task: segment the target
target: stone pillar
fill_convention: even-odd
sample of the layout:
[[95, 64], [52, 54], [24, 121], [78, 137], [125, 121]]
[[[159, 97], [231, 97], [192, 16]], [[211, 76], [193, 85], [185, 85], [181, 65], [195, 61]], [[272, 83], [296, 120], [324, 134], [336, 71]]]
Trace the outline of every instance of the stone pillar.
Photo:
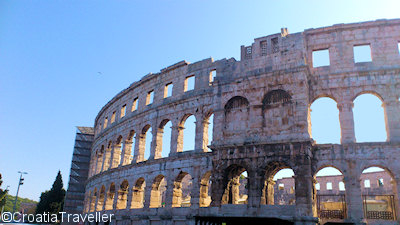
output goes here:
[[124, 144], [120, 165], [124, 166], [125, 165], [129, 164], [130, 162], [130, 157], [132, 153], [132, 144], [133, 142], [129, 140], [126, 140]]
[[345, 190], [346, 194], [347, 216], [348, 220], [355, 223], [356, 224], [363, 224], [362, 221], [364, 216], [363, 207], [363, 203], [361, 191], [361, 187], [359, 175], [358, 177], [355, 171], [350, 170], [350, 174], [344, 176]]
[[191, 201], [190, 199], [191, 208], [198, 209], [200, 205], [200, 182], [199, 177], [197, 174], [193, 174], [192, 185], [191, 194], [190, 192]]
[[114, 198], [112, 204], [112, 209], [115, 209], [113, 210], [117, 209], [118, 199], [120, 197], [119, 194], [119, 188], [116, 187], [114, 195]]
[[295, 190], [296, 212], [296, 218], [301, 219], [297, 221], [296, 220], [295, 224], [303, 224], [301, 225], [310, 224], [314, 224], [316, 223], [311, 221], [307, 222], [302, 220], [306, 218], [313, 218], [313, 194], [312, 190], [313, 180], [311, 169], [311, 166], [304, 163], [306, 165], [299, 166], [296, 170], [296, 175], [294, 176], [295, 182]]
[[172, 207], [181, 207], [182, 199], [182, 183], [177, 181], [174, 181], [172, 187], [173, 188], [172, 195]]
[[174, 205], [173, 207], [174, 193], [174, 183], [173, 179], [168, 179], [167, 183], [166, 198], [165, 203], [167, 208], [175, 207]]
[[[195, 121], [196, 126], [195, 133], [195, 151], [198, 152], [205, 152], [207, 148], [207, 145], [204, 146], [204, 138], [207, 138], [207, 134], [206, 137], [204, 133], [204, 128], [202, 118], [196, 118], [196, 123]], [[200, 117], [199, 115], [198, 117]]]
[[352, 112], [353, 105], [354, 107], [353, 102], [349, 101], [345, 101], [338, 103], [338, 105], [337, 106], [339, 110], [339, 116], [341, 131], [341, 142], [342, 144], [347, 143], [352, 143], [356, 142], [355, 136], [354, 125], [353, 110]]
[[132, 163], [137, 163], [143, 161], [144, 155], [144, 151], [143, 153], [142, 145], [145, 145], [145, 143], [143, 144], [141, 143], [143, 138], [143, 134], [141, 133], [137, 133], [135, 142], [134, 157], [132, 161]]
[[222, 197], [225, 191], [224, 184], [223, 174], [221, 172], [215, 171], [213, 172], [215, 172], [211, 178], [212, 182], [211, 199], [212, 199], [211, 204], [211, 206], [216, 207], [222, 206], [221, 205], [221, 203]]
[[102, 170], [103, 161], [103, 157], [104, 153], [99, 153], [101, 154], [97, 155], [96, 166], [95, 170], [95, 174], [93, 175], [100, 173]]
[[121, 144], [117, 144], [113, 146], [112, 157], [111, 164], [111, 168], [115, 168], [119, 166], [121, 157], [121, 149], [122, 145]]
[[400, 198], [399, 200], [400, 192], [400, 178], [395, 176], [391, 182], [392, 184], [392, 188], [394, 196], [394, 199], [395, 213], [397, 216], [396, 220], [400, 225]]
[[270, 205], [274, 205], [274, 186], [276, 182], [273, 179], [273, 177], [269, 177], [265, 182], [266, 188], [265, 192], [266, 196], [266, 204]]
[[264, 181], [263, 177], [260, 177], [256, 174], [258, 173], [248, 173], [249, 177], [248, 182], [252, 182], [247, 186], [249, 187], [248, 192], [248, 205], [251, 207], [257, 207], [261, 204], [260, 203], [262, 197], [263, 181]]
[[[161, 157], [156, 157], [157, 146], [157, 139], [159, 138], [158, 135], [158, 130], [156, 126], [154, 126], [152, 130], [152, 139], [151, 143], [150, 156], [148, 160], [150, 160], [159, 158]], [[162, 142], [161, 143], [161, 149], [162, 147]], [[161, 139], [162, 141], [162, 136], [161, 135]]]
[[176, 126], [172, 126], [171, 137], [171, 148], [169, 156], [173, 156], [174, 155], [178, 152], [182, 152], [183, 144], [183, 131], [184, 127], [180, 125]]
[[164, 128], [157, 128], [157, 132], [153, 132], [153, 139], [152, 143], [155, 143], [154, 150], [154, 157], [152, 158], [157, 159], [162, 158], [163, 144], [163, 140]]
[[102, 171], [105, 171], [109, 169], [110, 165], [111, 153], [111, 149], [107, 148], [105, 151], [103, 161], [102, 167]]
[[382, 106], [383, 106], [385, 114], [385, 120], [387, 135], [387, 141], [396, 142], [400, 142], [400, 103], [398, 99], [394, 97], [392, 97], [392, 98], [385, 101]]

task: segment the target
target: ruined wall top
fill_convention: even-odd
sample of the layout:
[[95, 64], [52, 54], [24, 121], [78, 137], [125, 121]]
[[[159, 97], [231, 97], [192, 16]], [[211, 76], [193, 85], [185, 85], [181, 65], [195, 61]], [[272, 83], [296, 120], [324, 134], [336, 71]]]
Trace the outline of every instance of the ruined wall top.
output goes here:
[[[398, 47], [400, 40], [400, 18], [391, 20], [381, 20], [348, 24], [337, 24], [332, 26], [306, 30], [302, 32], [290, 34], [287, 28], [282, 28], [280, 33], [269, 35], [264, 37], [256, 38], [251, 46], [241, 46], [241, 60], [237, 62], [234, 58], [215, 61], [211, 58], [193, 63], [182, 61], [163, 69], [157, 73], [148, 74], [119, 93], [101, 109], [95, 120], [95, 129], [96, 137], [104, 127], [104, 123], [110, 123], [112, 119], [115, 124], [124, 119], [121, 115], [121, 108], [125, 106], [125, 120], [130, 114], [141, 115], [152, 112], [161, 106], [179, 104], [183, 101], [194, 101], [205, 95], [209, 96], [217, 93], [218, 85], [228, 85], [234, 82], [262, 74], [271, 74], [267, 76], [275, 76], [281, 74], [288, 74], [294, 71], [304, 70], [307, 74], [303, 77], [299, 76], [293, 77], [298, 80], [292, 83], [303, 83], [299, 80], [310, 79], [310, 76], [315, 76], [314, 80], [326, 79], [323, 77], [330, 74], [348, 73], [347, 74], [388, 69], [400, 69], [400, 56]], [[371, 53], [371, 62], [356, 62], [353, 51], [356, 46], [369, 46]], [[315, 66], [313, 60], [313, 53], [322, 50], [329, 50], [328, 66]], [[187, 86], [186, 79], [194, 75], [194, 90], [186, 91]], [[172, 83], [172, 97], [165, 98], [165, 86]], [[307, 101], [312, 101], [315, 97], [321, 95], [315, 90]], [[216, 71], [217, 77], [212, 77], [212, 71]], [[148, 97], [154, 96], [150, 103]], [[217, 103], [214, 97], [212, 105]], [[285, 82], [286, 78], [279, 82]]]

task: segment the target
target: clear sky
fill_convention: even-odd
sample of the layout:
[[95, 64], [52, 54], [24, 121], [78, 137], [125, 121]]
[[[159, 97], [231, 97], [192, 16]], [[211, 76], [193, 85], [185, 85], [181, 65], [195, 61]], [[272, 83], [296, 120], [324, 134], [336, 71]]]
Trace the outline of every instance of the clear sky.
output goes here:
[[364, 0], [352, 1], [345, 0], [325, 1], [316, 0], [312, 1], [213, 1], [209, 0], [195, 1], [83, 1], [79, 0], [57, 1], [38, 1], [0, 0], [0, 171], [3, 175], [3, 187], [10, 185], [10, 194], [15, 195], [18, 181], [17, 170], [27, 171], [25, 182], [20, 191], [20, 196], [38, 200], [41, 192], [50, 188], [60, 169], [64, 179], [64, 185], [67, 186], [75, 134], [75, 126], [93, 126], [95, 117], [102, 106], [120, 91], [150, 72], [156, 72], [183, 59], [192, 62], [211, 57], [217, 59], [234, 57], [239, 61], [240, 45], [250, 45], [254, 38], [280, 32], [281, 27], [287, 27], [291, 33], [303, 31], [305, 29], [337, 24], [399, 17], [400, 1], [368, 1]]

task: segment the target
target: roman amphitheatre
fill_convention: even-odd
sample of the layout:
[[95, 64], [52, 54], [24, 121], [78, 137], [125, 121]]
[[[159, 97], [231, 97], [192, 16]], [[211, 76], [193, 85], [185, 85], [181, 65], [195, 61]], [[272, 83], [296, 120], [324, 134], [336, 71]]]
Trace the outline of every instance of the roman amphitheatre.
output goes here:
[[[336, 25], [290, 33], [285, 27], [278, 33], [254, 39], [252, 45], [240, 47], [241, 56], [239, 60], [233, 58], [217, 60], [210, 58], [193, 63], [182, 61], [167, 67], [156, 73], [150, 73], [120, 92], [102, 108], [95, 119], [94, 127], [78, 127], [65, 208], [66, 212], [74, 212], [116, 214], [111, 224], [194, 224], [308, 224], [399, 224], [400, 162], [400, 19], [395, 19]], [[379, 142], [361, 142], [356, 140], [353, 109], [354, 101], [364, 95], [372, 95], [382, 103], [387, 139]], [[311, 106], [321, 98], [330, 98], [338, 111], [338, 117], [326, 119], [340, 121], [340, 143], [317, 143], [312, 137]], [[195, 125], [192, 136], [193, 149], [185, 149], [189, 122]], [[329, 177], [317, 177], [318, 172], [328, 167], [337, 170], [340, 175]], [[288, 178], [274, 179], [275, 174], [290, 168], [294, 175]], [[360, 49], [368, 50], [368, 57], [360, 59], [356, 53]], [[315, 62], [316, 56], [325, 57], [323, 64]], [[382, 170], [366, 173], [370, 167]], [[164, 145], [166, 137], [170, 140], [168, 146]]]

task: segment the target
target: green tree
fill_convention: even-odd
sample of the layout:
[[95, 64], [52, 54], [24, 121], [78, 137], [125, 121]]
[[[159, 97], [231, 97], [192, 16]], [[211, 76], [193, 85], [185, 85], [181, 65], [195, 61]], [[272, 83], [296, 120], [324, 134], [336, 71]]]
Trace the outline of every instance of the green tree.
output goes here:
[[36, 210], [36, 214], [43, 214], [44, 212], [52, 214], [57, 214], [63, 210], [64, 199], [66, 191], [64, 190], [63, 185], [62, 177], [60, 171], [59, 171], [51, 189], [41, 193], [40, 200], [37, 206]]
[[[6, 203], [6, 196], [8, 192], [8, 190], [4, 190], [0, 188], [0, 210]], [[2, 176], [0, 173], [0, 186], [1, 186], [3, 181], [2, 180]]]

